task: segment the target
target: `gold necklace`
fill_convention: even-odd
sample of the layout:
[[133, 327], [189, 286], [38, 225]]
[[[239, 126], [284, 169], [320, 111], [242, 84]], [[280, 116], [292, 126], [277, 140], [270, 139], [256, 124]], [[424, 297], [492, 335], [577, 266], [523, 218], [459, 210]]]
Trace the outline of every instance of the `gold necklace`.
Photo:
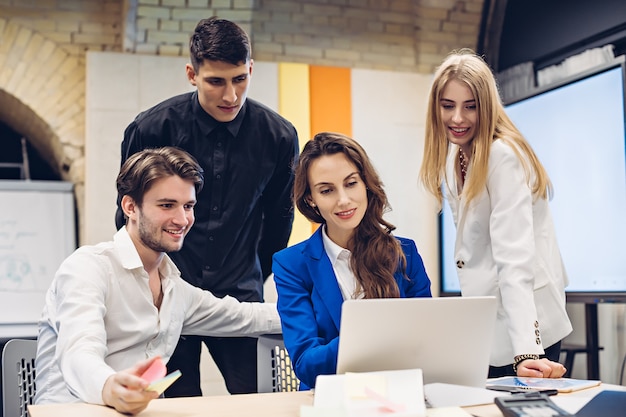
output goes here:
[[464, 183], [465, 179], [467, 172], [468, 164], [469, 162], [462, 149], [459, 149], [459, 159], [461, 174], [461, 178]]

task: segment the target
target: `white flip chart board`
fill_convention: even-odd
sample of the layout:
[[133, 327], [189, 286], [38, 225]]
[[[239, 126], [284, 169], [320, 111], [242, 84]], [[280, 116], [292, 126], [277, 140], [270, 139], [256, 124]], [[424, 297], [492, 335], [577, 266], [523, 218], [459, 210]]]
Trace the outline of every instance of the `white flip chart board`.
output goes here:
[[25, 336], [22, 334], [11, 334], [11, 328], [17, 325], [26, 326], [33, 329], [40, 317], [46, 292], [59, 265], [76, 248], [75, 208], [72, 183], [67, 182], [45, 181], [19, 181], [8, 180], [0, 182], [0, 269], [0, 336], [5, 337]]

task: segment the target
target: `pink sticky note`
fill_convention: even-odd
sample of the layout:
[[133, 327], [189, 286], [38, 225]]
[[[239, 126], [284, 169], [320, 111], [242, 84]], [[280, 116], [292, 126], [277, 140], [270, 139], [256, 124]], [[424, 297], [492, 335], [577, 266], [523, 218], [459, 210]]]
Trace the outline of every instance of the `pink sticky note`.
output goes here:
[[152, 382], [164, 377], [166, 375], [167, 371], [166, 367], [161, 358], [159, 356], [150, 366], [140, 377], [150, 382]]
[[368, 387], [365, 387], [364, 391], [367, 397], [377, 401], [384, 409], [390, 412], [400, 412], [404, 411], [406, 407], [402, 404], [397, 403], [393, 402], [386, 397], [376, 392]]

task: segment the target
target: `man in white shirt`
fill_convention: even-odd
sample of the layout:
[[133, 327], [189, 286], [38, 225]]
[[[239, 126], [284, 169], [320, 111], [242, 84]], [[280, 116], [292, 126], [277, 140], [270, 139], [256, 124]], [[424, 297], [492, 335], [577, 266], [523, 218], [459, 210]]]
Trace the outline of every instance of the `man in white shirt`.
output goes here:
[[185, 236], [194, 223], [194, 208], [197, 194], [203, 186], [202, 168], [188, 153], [172, 147], [145, 150], [131, 156], [123, 165], [117, 179], [117, 186], [127, 223], [114, 236], [113, 241], [79, 248], [62, 263], [48, 291], [39, 329], [38, 348], [36, 363], [36, 404], [78, 402], [108, 405], [123, 413], [135, 414], [145, 409], [150, 401], [159, 395], [155, 392], [145, 390], [150, 382], [140, 377], [158, 356], [166, 363], [176, 346], [180, 335], [191, 334], [211, 336], [250, 336], [280, 332], [280, 321], [274, 304], [240, 302], [229, 296], [220, 299], [182, 280], [179, 271], [166, 253], [180, 250]]

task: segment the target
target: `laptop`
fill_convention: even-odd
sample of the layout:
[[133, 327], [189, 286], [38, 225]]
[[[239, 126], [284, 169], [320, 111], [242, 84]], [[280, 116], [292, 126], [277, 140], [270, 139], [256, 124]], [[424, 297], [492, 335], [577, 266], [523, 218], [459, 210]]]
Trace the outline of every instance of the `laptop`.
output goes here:
[[439, 297], [434, 298], [404, 298], [347, 300], [343, 303], [338, 352], [337, 375], [349, 372], [365, 372], [410, 369], [422, 369], [424, 383], [443, 383], [485, 388], [496, 317], [496, 297]]

